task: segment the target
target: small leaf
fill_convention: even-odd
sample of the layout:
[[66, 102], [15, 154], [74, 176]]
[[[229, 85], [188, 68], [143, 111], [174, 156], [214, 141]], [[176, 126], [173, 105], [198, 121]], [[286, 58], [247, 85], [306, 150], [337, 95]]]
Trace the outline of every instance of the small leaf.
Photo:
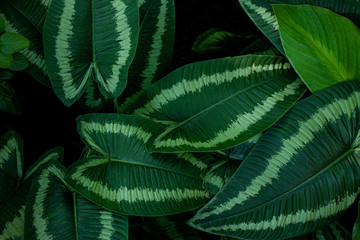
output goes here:
[[9, 80], [13, 78], [14, 78], [14, 74], [12, 72], [8, 71], [0, 71], [0, 80]]
[[8, 54], [6, 54], [0, 51], [0, 68], [9, 68], [13, 63], [13, 59], [12, 55]]
[[13, 71], [22, 71], [28, 68], [29, 67], [29, 63], [28, 62], [24, 56], [24, 55], [19, 52], [13, 54], [13, 63], [10, 67], [9, 69]]
[[326, 88], [339, 82], [360, 79], [360, 32], [357, 26], [348, 19], [333, 12], [327, 9], [306, 5], [293, 6], [289, 5], [273, 5], [274, 11], [279, 24], [279, 29], [282, 42], [285, 52], [296, 72], [309, 88], [313, 92]]
[[25, 37], [17, 33], [8, 32], [4, 32], [0, 37], [0, 51], [1, 51], [6, 54], [13, 54], [22, 50], [30, 46], [30, 41]]

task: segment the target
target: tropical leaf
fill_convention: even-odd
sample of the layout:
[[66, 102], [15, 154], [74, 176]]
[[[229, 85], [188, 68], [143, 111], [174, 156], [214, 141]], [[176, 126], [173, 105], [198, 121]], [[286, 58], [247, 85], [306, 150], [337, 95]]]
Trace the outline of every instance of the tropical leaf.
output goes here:
[[275, 17], [271, 4], [292, 4], [290, 5], [308, 4], [316, 6], [328, 8], [329, 9], [352, 20], [356, 25], [360, 26], [360, 19], [359, 15], [360, 7], [360, 2], [357, 0], [291, 0], [238, 0], [245, 11], [256, 25], [275, 46], [283, 53], [284, 53], [283, 47], [282, 47], [278, 30], [278, 24]]
[[357, 26], [346, 18], [323, 8], [306, 5], [295, 6], [287, 5], [273, 5], [275, 13], [279, 26], [279, 30], [282, 42], [285, 52], [296, 72], [309, 88], [313, 92], [326, 88], [339, 82], [350, 80], [360, 79], [360, 32]]
[[3, 53], [4, 52], [0, 52], [0, 68], [7, 68], [11, 67], [11, 66], [13, 63], [13, 59], [12, 55]]
[[226, 50], [229, 51], [237, 51], [240, 45], [247, 39], [255, 38], [256, 36], [252, 34], [236, 34], [215, 28], [211, 28], [198, 36], [194, 42], [192, 47], [192, 51], [202, 54], [213, 52], [222, 51]]
[[30, 44], [29, 40], [25, 37], [20, 34], [16, 33], [6, 32], [0, 36], [0, 51], [1, 51], [6, 54], [13, 54], [22, 50], [28, 47]]
[[17, 97], [13, 88], [8, 82], [4, 81], [0, 81], [0, 110], [9, 113], [18, 115], [22, 113], [20, 103]]
[[124, 93], [118, 100], [118, 105], [120, 105], [118, 112], [121, 112], [138, 97], [141, 91], [150, 87], [151, 83], [164, 76], [171, 60], [174, 42], [175, 30], [175, 15], [174, 0], [147, 0], [140, 6], [140, 19], [139, 40], [135, 56], [129, 70], [129, 77], [128, 84]]
[[26, 37], [30, 42], [30, 46], [22, 51], [21, 52], [30, 64], [30, 66], [25, 70], [35, 79], [45, 85], [50, 85], [50, 82], [47, 76], [47, 69], [44, 57], [42, 38], [42, 31], [47, 9], [51, 1], [49, 0], [0, 0], [0, 16], [5, 20], [5, 31], [9, 32], [18, 33]]
[[27, 239], [86, 239], [127, 239], [128, 231], [128, 218], [119, 214], [111, 212], [90, 202], [80, 195], [70, 191], [64, 181], [65, 168], [56, 160], [44, 162], [40, 161], [37, 165], [37, 168], [32, 169], [35, 174], [28, 199], [26, 203], [25, 235]]
[[265, 37], [263, 37], [256, 40], [243, 49], [242, 50], [240, 53], [242, 55], [250, 54], [267, 55], [279, 56], [283, 56], [283, 55], [269, 40]]
[[106, 101], [106, 100], [102, 95], [99, 90], [98, 85], [94, 79], [91, 79], [87, 85], [84, 92], [83, 96], [79, 99], [79, 103], [80, 107], [89, 112], [96, 112], [104, 108]]
[[[323, 228], [318, 230], [313, 233], [313, 239], [316, 240], [351, 240], [351, 234], [342, 226], [337, 222], [334, 222]], [[355, 239], [359, 239], [357, 238], [352, 238]]]
[[[355, 223], [353, 227], [352, 236], [353, 239], [359, 239], [360, 237], [360, 214], [358, 213], [358, 216]], [[358, 204], [358, 212], [360, 211], [360, 201]]]
[[13, 62], [9, 69], [13, 71], [22, 71], [29, 67], [29, 63], [28, 62], [24, 56], [24, 55], [19, 52], [16, 53], [12, 55], [13, 59]]
[[283, 57], [255, 55], [247, 55], [245, 56], [218, 59], [190, 64], [176, 70], [163, 78], [142, 94], [137, 101], [128, 108], [126, 112], [147, 117], [167, 125], [164, 131], [153, 135], [147, 143], [148, 150], [152, 152], [173, 152], [188, 151], [195, 152], [220, 150], [235, 146], [247, 140], [268, 128], [282, 116], [302, 95], [305, 89], [301, 82], [291, 70], [288, 62]]
[[8, 71], [0, 71], [0, 80], [9, 80], [13, 78], [14, 78], [14, 74], [12, 72]]
[[261, 138], [262, 134], [261, 132], [260, 134], [256, 135], [247, 141], [232, 148], [228, 149], [229, 158], [239, 160], [244, 160], [245, 158], [258, 141]]
[[206, 167], [211, 158], [208, 154], [197, 156], [188, 153], [178, 154], [149, 154], [145, 149], [145, 144], [154, 131], [163, 131], [161, 126], [144, 117], [116, 114], [91, 114], [78, 117], [78, 130], [83, 140], [91, 150], [95, 151], [97, 155], [92, 155], [71, 165], [67, 173], [66, 180], [72, 188], [92, 201], [108, 209], [129, 215], [152, 216], [169, 215], [191, 210], [200, 207], [206, 203], [210, 195], [203, 189], [200, 174]]
[[80, 98], [84, 92], [88, 82], [95, 81], [99, 84], [99, 88], [101, 92], [105, 97], [112, 98], [118, 97], [122, 92], [126, 86], [129, 66], [134, 56], [137, 43], [138, 33], [138, 7], [136, 1], [130, 0], [124, 0], [112, 1], [108, 0], [88, 1], [82, 1], [63, 0], [59, 1], [52, 1], [48, 10], [46, 20], [44, 26], [44, 49], [49, 71], [49, 75], [54, 91], [59, 98], [65, 105], [70, 106]]
[[191, 225], [206, 232], [248, 239], [278, 239], [310, 233], [331, 223], [353, 203], [360, 191], [360, 157], [359, 153], [360, 119], [360, 83], [356, 81], [339, 84], [316, 93], [298, 103], [281, 119], [263, 135], [233, 176], [217, 195], [190, 220]]

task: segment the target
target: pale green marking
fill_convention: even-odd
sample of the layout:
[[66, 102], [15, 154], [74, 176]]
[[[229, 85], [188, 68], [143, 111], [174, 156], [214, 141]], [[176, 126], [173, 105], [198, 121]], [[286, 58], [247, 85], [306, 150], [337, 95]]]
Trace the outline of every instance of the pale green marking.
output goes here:
[[278, 63], [274, 64], [259, 66], [255, 66], [255, 65], [244, 68], [238, 68], [230, 71], [218, 72], [212, 75], [206, 75], [204, 74], [198, 78], [190, 80], [184, 79], [167, 89], [163, 89], [160, 93], [155, 96], [141, 108], [134, 110], [134, 115], [140, 115], [145, 116], [160, 110], [163, 106], [171, 102], [176, 100], [180, 97], [189, 94], [204, 91], [205, 86], [213, 85], [218, 86], [227, 82], [231, 82], [241, 77], [247, 77], [255, 72], [272, 71], [275, 69], [290, 69], [291, 65], [288, 63]]
[[139, 9], [146, 1], [147, 0], [137, 0], [138, 4]]
[[194, 155], [189, 153], [184, 152], [182, 153], [175, 153], [177, 157], [182, 159], [190, 163], [194, 166], [200, 169], [200, 170], [204, 170], [206, 169], [208, 165], [207, 164], [203, 162], [198, 160]]
[[343, 211], [349, 207], [355, 200], [358, 194], [358, 192], [348, 195], [348, 194], [342, 199], [335, 199], [331, 200], [328, 204], [320, 207], [316, 209], [312, 209], [306, 210], [302, 209], [298, 210], [295, 214], [282, 214], [279, 216], [275, 216], [270, 220], [265, 220], [258, 222], [243, 222], [236, 224], [228, 224], [219, 226], [215, 226], [201, 229], [208, 231], [250, 231], [256, 231], [267, 230], [269, 229], [274, 230], [278, 228], [283, 228], [290, 224], [300, 224], [315, 221], [333, 216]]
[[217, 188], [219, 189], [223, 187], [225, 183], [225, 179], [223, 179], [223, 178], [219, 176], [214, 174], [215, 173], [207, 173], [204, 178], [205, 179], [203, 179], [205, 183], [212, 185]]
[[274, 14], [269, 10], [263, 7], [259, 6], [256, 5], [251, 2], [251, 0], [245, 0], [240, 2], [244, 3], [243, 4], [251, 10], [253, 11], [261, 17], [261, 19], [265, 22], [275, 30], [277, 31], [279, 28], [279, 27]]
[[50, 160], [55, 159], [53, 160], [58, 160], [60, 156], [59, 155], [57, 152], [53, 152], [55, 153], [52, 153], [47, 156], [39, 162], [30, 170], [32, 171], [27, 172], [27, 173], [24, 180], [25, 180], [29, 177], [35, 172], [39, 169], [40, 166]]
[[86, 106], [91, 107], [89, 108], [94, 108], [100, 106], [102, 104], [102, 100], [99, 96], [96, 100], [95, 89], [94, 91], [95, 86], [91, 85], [89, 85], [86, 90], [86, 92], [85, 90], [86, 98], [85, 102]]
[[127, 61], [130, 56], [130, 52], [132, 48], [132, 44], [131, 39], [132, 29], [128, 21], [129, 20], [126, 13], [127, 7], [124, 1], [115, 0], [110, 3], [114, 9], [115, 13], [115, 17], [114, 22], [116, 26], [115, 27], [114, 32], [117, 36], [116, 40], [121, 50], [116, 53], [117, 57], [116, 62], [112, 65], [111, 76], [103, 83], [103, 87], [105, 88], [107, 92], [111, 93], [115, 92], [118, 86], [119, 82], [119, 77], [121, 74], [121, 70], [127, 65]]
[[10, 222], [6, 222], [2, 232], [0, 234], [0, 238], [1, 240], [8, 239], [23, 239], [24, 237], [24, 225], [25, 209], [25, 205], [22, 205], [20, 209], [19, 210], [20, 216], [15, 216], [15, 218]]
[[[47, 68], [45, 60], [42, 55], [37, 54], [35, 51], [29, 50], [29, 48], [27, 48], [21, 51], [21, 52], [27, 60], [28, 61], [32, 64], [38, 67], [44, 74], [45, 75], [47, 75]], [[0, 16], [4, 19], [5, 23], [5, 30], [6, 32], [10, 32], [19, 33], [19, 32], [11, 22], [7, 19], [6, 18], [4, 14], [0, 13]]]
[[104, 134], [113, 134], [122, 135], [128, 138], [130, 137], [134, 137], [140, 140], [145, 143], [147, 142], [152, 135], [152, 133], [146, 132], [142, 128], [134, 126], [123, 124], [108, 122], [104, 123], [92, 122], [81, 121], [81, 131], [86, 141], [94, 147], [100, 152], [106, 155], [106, 153], [96, 143], [90, 133], [93, 132]]
[[71, 175], [71, 179], [73, 179], [77, 184], [91, 192], [95, 194], [100, 198], [104, 199], [108, 201], [117, 202], [121, 202], [123, 201], [131, 203], [146, 202], [165, 202], [171, 200], [179, 201], [191, 199], [206, 198], [210, 197], [209, 193], [204, 190], [192, 189], [185, 188], [181, 189], [180, 188], [172, 189], [158, 189], [142, 188], [136, 187], [132, 189], [128, 189], [126, 186], [122, 186], [117, 189], [111, 189], [106, 185], [104, 185], [100, 182], [94, 181], [85, 176], [84, 173], [87, 169], [92, 167], [96, 167], [101, 164], [108, 161], [107, 159], [100, 160], [96, 159], [94, 160], [90, 160], [78, 167], [76, 171]]
[[161, 5], [159, 10], [159, 14], [157, 17], [156, 30], [152, 38], [151, 49], [148, 53], [147, 62], [146, 66], [141, 75], [144, 79], [142, 83], [142, 89], [146, 89], [149, 88], [160, 63], [159, 60], [163, 46], [163, 36], [166, 32], [166, 17], [168, 8], [167, 6], [168, 0], [161, 0]]
[[112, 236], [115, 232], [115, 230], [112, 224], [114, 221], [113, 217], [111, 212], [107, 211], [101, 211], [100, 210], [99, 215], [100, 222], [102, 226], [101, 231], [99, 235], [98, 239], [111, 239]]
[[[21, 167], [21, 160], [19, 165], [19, 159], [17, 158], [21, 157], [18, 148], [18, 144], [15, 138], [10, 138], [5, 145], [2, 146], [0, 150], [0, 169], [1, 169], [4, 163], [10, 160], [11, 160], [11, 153], [13, 153], [13, 151], [16, 155], [17, 165], [18, 169], [20, 164]], [[21, 176], [21, 172], [19, 176], [20, 178]]]
[[215, 133], [215, 137], [206, 141], [196, 141], [198, 142], [190, 141], [185, 138], [181, 138], [161, 140], [163, 136], [161, 135], [154, 141], [154, 145], [156, 148], [167, 147], [176, 147], [185, 145], [187, 146], [191, 146], [195, 148], [205, 148], [214, 147], [224, 142], [234, 139], [240, 135], [248, 130], [251, 126], [255, 125], [258, 121], [262, 120], [264, 116], [274, 108], [280, 101], [284, 101], [285, 97], [296, 94], [298, 89], [302, 85], [302, 81], [298, 78], [297, 80], [288, 85], [283, 89], [279, 91], [274, 93], [261, 102], [255, 106], [251, 112], [249, 112], [237, 115], [235, 120], [231, 121], [225, 129]]
[[47, 9], [48, 9], [51, 3], [51, 0], [41, 0], [40, 3], [41, 1], [41, 5], [42, 5]]
[[73, 55], [70, 44], [70, 40], [73, 36], [73, 24], [75, 13], [75, 1], [69, 0], [65, 0], [62, 15], [58, 18], [60, 19], [57, 36], [54, 36], [55, 40], [55, 56], [59, 70], [57, 74], [61, 79], [63, 83], [63, 87], [64, 97], [67, 99], [72, 99], [76, 97], [82, 89], [86, 82], [86, 78], [83, 78], [81, 83], [79, 87], [74, 87], [74, 78], [72, 73], [73, 69], [70, 63], [72, 62]]
[[[321, 131], [325, 125], [333, 123], [342, 117], [343, 114], [349, 117], [354, 113], [348, 108], [342, 108], [348, 102], [360, 102], [359, 92], [353, 92], [348, 98], [339, 100], [333, 99], [335, 101], [328, 104], [323, 108], [319, 109], [304, 122], [299, 122], [298, 132], [283, 140], [279, 151], [268, 160], [267, 161], [268, 164], [265, 170], [251, 181], [244, 191], [240, 191], [238, 195], [221, 204], [215, 209], [199, 214], [195, 219], [204, 219], [212, 215], [218, 215], [235, 207], [244, 204], [244, 202], [256, 196], [261, 190], [261, 189], [267, 185], [271, 185], [273, 180], [278, 178], [282, 169], [292, 160], [292, 157], [314, 139], [314, 133]], [[353, 104], [353, 109], [356, 107]]]
[[35, 229], [36, 237], [37, 239], [48, 240], [52, 240], [53, 236], [49, 233], [47, 228], [49, 223], [47, 218], [44, 215], [44, 211], [46, 207], [45, 205], [45, 201], [47, 197], [49, 185], [50, 181], [49, 178], [52, 174], [63, 180], [63, 172], [54, 166], [50, 166], [50, 167], [44, 170], [39, 177], [38, 181], [39, 187], [36, 193], [35, 197], [35, 201], [32, 209], [33, 211], [33, 225]]

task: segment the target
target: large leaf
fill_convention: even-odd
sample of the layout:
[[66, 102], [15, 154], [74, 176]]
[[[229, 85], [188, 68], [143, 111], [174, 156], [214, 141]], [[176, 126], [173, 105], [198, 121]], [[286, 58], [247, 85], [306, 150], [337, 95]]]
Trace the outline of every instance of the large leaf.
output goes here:
[[127, 239], [128, 231], [128, 218], [119, 214], [108, 211], [90, 202], [80, 195], [70, 191], [64, 181], [65, 168], [56, 160], [41, 163], [35, 171], [36, 172], [26, 204], [25, 235], [27, 239], [57, 239], [61, 240], [66, 239], [85, 239], [116, 239], [120, 240]]
[[22, 51], [22, 53], [30, 64], [26, 71], [36, 80], [46, 85], [50, 85], [50, 82], [47, 76], [47, 69], [44, 57], [42, 38], [42, 30], [46, 14], [46, 11], [50, 3], [50, 0], [0, 0], [0, 16], [4, 18], [5, 22], [5, 31], [18, 33], [30, 40], [30, 46]]
[[106, 97], [118, 97], [122, 92], [126, 85], [129, 66], [134, 56], [137, 43], [138, 33], [138, 9], [137, 2], [133, 0], [100, 0], [86, 1], [60, 0], [52, 2], [48, 10], [47, 17], [44, 26], [44, 50], [52, 86], [56, 94], [65, 105], [70, 106], [82, 96], [88, 83], [94, 80], [98, 83], [102, 94]]
[[305, 4], [309, 4], [321, 7], [327, 8], [352, 20], [356, 25], [360, 26], [360, 19], [359, 15], [360, 7], [360, 2], [357, 0], [238, 0], [243, 8], [256, 25], [280, 51], [284, 53], [283, 47], [282, 47], [278, 30], [278, 26], [271, 4], [290, 4], [294, 5]]
[[357, 26], [346, 18], [323, 8], [306, 5], [297, 6], [285, 5], [273, 5], [277, 20], [279, 24], [279, 29], [282, 42], [285, 52], [295, 70], [311, 91], [315, 92], [340, 82], [350, 80], [360, 79], [360, 32]]
[[255, 55], [244, 56], [211, 60], [187, 65], [171, 73], [157, 82], [149, 89], [142, 94], [136, 102], [126, 110], [130, 113], [148, 117], [167, 125], [165, 130], [153, 136], [148, 143], [148, 150], [154, 152], [168, 152], [191, 151], [195, 152], [225, 149], [240, 144], [268, 128], [282, 116], [302, 95], [305, 89], [301, 82], [292, 71], [288, 62], [282, 57]]
[[200, 210], [190, 222], [192, 226], [211, 233], [249, 239], [278, 239], [305, 234], [325, 226], [333, 221], [354, 202], [360, 190], [360, 155], [358, 147], [360, 143], [360, 83], [356, 81], [339, 84], [318, 92], [295, 105], [287, 114], [265, 133], [246, 158], [234, 175], [219, 193], [204, 207]]
[[151, 83], [164, 76], [170, 62], [172, 55], [175, 32], [175, 15], [174, 0], [146, 0], [140, 7], [140, 20], [139, 39], [136, 54], [129, 70], [129, 81], [123, 96], [118, 99], [119, 105], [123, 105], [117, 110], [120, 112], [128, 105], [136, 99], [141, 91], [150, 87]]
[[154, 131], [162, 131], [162, 127], [148, 119], [137, 116], [114, 114], [90, 114], [78, 117], [78, 131], [85, 142], [98, 155], [91, 155], [71, 165], [67, 173], [66, 180], [74, 189], [92, 201], [108, 209], [131, 215], [154, 216], [175, 214], [197, 208], [205, 204], [210, 196], [202, 187], [202, 182], [200, 176], [201, 171], [207, 167], [207, 161], [211, 160], [208, 155], [195, 156], [187, 153], [181, 154], [149, 154], [145, 149], [145, 144]]

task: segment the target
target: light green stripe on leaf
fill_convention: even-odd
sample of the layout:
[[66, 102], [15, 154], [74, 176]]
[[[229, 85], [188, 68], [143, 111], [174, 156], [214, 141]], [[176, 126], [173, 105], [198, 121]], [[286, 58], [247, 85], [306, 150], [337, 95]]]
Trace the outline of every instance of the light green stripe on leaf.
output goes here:
[[193, 155], [189, 153], [183, 152], [185, 153], [176, 153], [176, 156], [190, 163], [194, 166], [200, 169], [201, 170], [205, 170], [208, 166], [208, 164], [204, 163], [205, 162], [199, 160]]
[[266, 65], [250, 66], [245, 68], [241, 68], [235, 69], [231, 71], [227, 71], [220, 73], [216, 73], [216, 77], [213, 75], [203, 75], [195, 79], [185, 79], [167, 89], [163, 89], [147, 103], [141, 108], [134, 110], [133, 113], [137, 115], [141, 115], [145, 116], [149, 114], [153, 113], [157, 111], [170, 102], [177, 100], [180, 97], [190, 93], [194, 93], [202, 91], [206, 86], [213, 85], [217, 86], [227, 82], [230, 82], [237, 78], [250, 76], [253, 73], [257, 73], [267, 71], [271, 71], [279, 69], [290, 69], [291, 67], [289, 63], [278, 63], [274, 64]]
[[[333, 111], [341, 110], [345, 112], [345, 116], [341, 117], [350, 117], [353, 113], [346, 106], [346, 102], [356, 102], [360, 92], [353, 92], [348, 98], [337, 100], [320, 109], [304, 122], [299, 122], [299, 128], [295, 134], [283, 140], [279, 151], [268, 160], [268, 164], [265, 170], [261, 174], [254, 178], [248, 186], [246, 186], [244, 191], [240, 191], [235, 198], [230, 199], [219, 205], [216, 209], [202, 214], [197, 217], [197, 219], [204, 219], [214, 214], [217, 215], [230, 210], [235, 206], [244, 204], [249, 199], [254, 197], [267, 185], [271, 185], [273, 180], [277, 179], [283, 167], [284, 167], [291, 161], [293, 156], [300, 150], [304, 148], [308, 143], [312, 142], [315, 133], [321, 131], [327, 124], [334, 123], [339, 120], [339, 116], [334, 115], [334, 112], [329, 111], [329, 109], [336, 109]], [[309, 126], [313, 126], [310, 130]], [[322, 121], [317, 120], [322, 118]]]
[[22, 239], [24, 236], [24, 225], [25, 209], [25, 205], [22, 205], [19, 211], [20, 216], [18, 216], [16, 215], [14, 219], [10, 222], [8, 222], [5, 224], [5, 228], [3, 230], [1, 234], [0, 232], [0, 238], [1, 240], [6, 239]]
[[260, 120], [276, 106], [279, 102], [283, 101], [286, 96], [294, 95], [302, 85], [301, 79], [297, 79], [297, 80], [289, 84], [283, 89], [279, 91], [274, 93], [261, 102], [256, 105], [251, 112], [246, 113], [237, 115], [233, 121], [223, 130], [219, 132], [215, 133], [215, 137], [206, 141], [200, 141], [196, 142], [184, 138], [180, 138], [163, 140], [158, 140], [162, 138], [161, 134], [154, 142], [154, 146], [158, 148], [163, 147], [172, 147], [184, 145], [191, 146], [195, 148], [199, 148], [214, 147], [220, 143], [227, 139], [233, 139], [243, 133]]
[[113, 217], [111, 212], [107, 211], [99, 211], [100, 215], [99, 216], [100, 222], [102, 225], [101, 231], [99, 235], [99, 239], [111, 239], [115, 231], [114, 227], [112, 225], [114, 221]]
[[310, 209], [305, 210], [301, 209], [294, 214], [282, 214], [279, 216], [275, 216], [270, 220], [266, 220], [259, 222], [248, 222], [233, 224], [228, 224], [217, 227], [212, 227], [206, 228], [203, 230], [212, 231], [224, 231], [251, 230], [255, 231], [271, 229], [275, 230], [280, 227], [284, 227], [290, 224], [302, 224], [320, 219], [329, 217], [343, 211], [349, 207], [354, 201], [359, 193], [359, 188], [358, 192], [348, 195], [348, 193], [344, 199], [334, 199], [326, 205], [322, 206], [317, 209]]
[[261, 6], [256, 5], [250, 0], [245, 0], [240, 2], [250, 10], [254, 11], [260, 18], [275, 30], [278, 30], [279, 27], [275, 17], [274, 13], [268, 9]]

